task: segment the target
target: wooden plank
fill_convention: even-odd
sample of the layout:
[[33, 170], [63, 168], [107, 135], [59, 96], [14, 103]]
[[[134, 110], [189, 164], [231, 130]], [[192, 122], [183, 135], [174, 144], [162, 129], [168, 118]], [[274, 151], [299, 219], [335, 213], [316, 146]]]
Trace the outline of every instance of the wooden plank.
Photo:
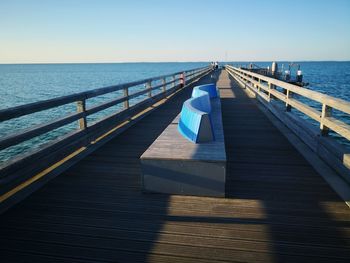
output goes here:
[[[124, 89], [129, 87], [139, 85], [151, 81], [160, 79], [182, 73], [183, 72], [179, 72], [171, 74], [150, 78], [145, 79], [123, 84], [106, 87], [101, 88], [83, 92], [42, 101], [28, 104], [6, 109], [0, 109], [0, 121], [3, 121], [19, 117], [40, 111], [41, 111], [56, 107], [66, 104], [81, 100], [86, 100], [86, 99], [102, 95], [108, 93], [113, 92]], [[207, 67], [203, 67], [205, 68], [193, 69], [194, 70], [202, 72], [207, 71]]]
[[286, 102], [286, 95], [285, 95], [282, 93], [274, 89], [270, 89], [269, 92], [275, 97], [284, 102]]
[[0, 112], [0, 121], [4, 121], [15, 118], [41, 111], [60, 106], [80, 100], [81, 100], [85, 99], [84, 95], [80, 94], [72, 94], [74, 95], [70, 95], [52, 99], [47, 100], [28, 104], [15, 107], [7, 109], [1, 109]]
[[[112, 231], [105, 235], [114, 238], [115, 231], [127, 232], [152, 232], [157, 229], [157, 222], [150, 222], [138, 219], [120, 220], [118, 226], [113, 225], [110, 221], [102, 219], [80, 218], [64, 218], [65, 222], [61, 224], [63, 217], [50, 217], [52, 222], [41, 220], [29, 223], [23, 222], [22, 224], [14, 218], [14, 222], [6, 222], [8, 225], [8, 229], [13, 229], [13, 231], [21, 229], [32, 230], [39, 229], [50, 232], [55, 227], [63, 232], [74, 233], [78, 235], [85, 231], [101, 231], [110, 229]], [[203, 225], [199, 226], [194, 223], [167, 222], [159, 232], [163, 234], [178, 235], [188, 235], [199, 238], [215, 238], [219, 231], [220, 237], [231, 240], [239, 239], [249, 241], [252, 234], [255, 234], [256, 241], [265, 242], [269, 242], [270, 238], [267, 232], [262, 226], [258, 227], [258, 225], [242, 228], [232, 224], [222, 228]], [[318, 229], [304, 229], [309, 233], [305, 241], [298, 240], [292, 232], [293, 228], [285, 228], [281, 227], [275, 232], [280, 242], [292, 242], [296, 244], [301, 244], [306, 243], [309, 245], [321, 245], [319, 238], [323, 236], [317, 234]], [[346, 244], [340, 244], [335, 236], [330, 236], [326, 238], [329, 243], [340, 248], [346, 248]]]
[[[170, 254], [174, 256], [180, 256], [180, 252], [184, 256], [191, 257], [191, 251], [203, 252], [199, 255], [192, 255], [192, 257], [201, 259], [228, 260], [233, 256], [237, 259], [243, 259], [248, 253], [245, 249], [250, 248], [250, 253], [265, 256], [269, 251], [269, 245], [265, 242], [259, 242], [250, 240], [220, 239], [209, 237], [198, 237], [191, 235], [176, 235], [165, 233], [157, 233], [158, 238], [155, 252]], [[62, 234], [58, 234], [52, 231], [44, 231], [37, 233], [36, 231], [23, 229], [21, 234], [24, 240], [36, 242], [31, 236], [39, 235], [47, 244], [56, 244], [51, 240], [59, 240], [59, 243], [76, 247], [80, 242], [80, 246], [85, 247], [90, 247], [95, 244], [91, 249], [98, 249], [113, 250], [127, 250], [143, 252], [148, 243], [153, 241], [154, 233], [145, 231], [139, 232], [115, 230], [107, 230], [96, 228], [92, 230], [85, 228], [67, 227], [62, 232]], [[303, 246], [288, 243], [279, 245], [279, 252], [287, 252], [291, 255], [308, 257], [316, 255], [321, 258], [326, 257], [340, 258], [345, 260], [349, 255], [349, 251], [345, 248], [325, 248], [321, 251], [316, 247], [303, 244]], [[78, 229], [86, 235], [83, 239], [75, 234]], [[216, 255], [211, 251], [222, 254], [220, 256]], [[133, 233], [134, 237], [130, 238]], [[11, 237], [10, 240], [16, 239]], [[6, 234], [6, 231], [2, 231]]]
[[327, 127], [334, 131], [340, 135], [348, 140], [350, 140], [350, 125], [349, 125], [344, 122], [337, 119], [333, 117], [326, 117], [322, 119], [322, 123]]
[[143, 194], [140, 190], [140, 169], [138, 158], [179, 113], [183, 101], [190, 96], [192, 90], [187, 90], [146, 117], [79, 163], [50, 182], [21, 203], [0, 216], [0, 234], [2, 262], [48, 261], [61, 262], [73, 261], [114, 262], [118, 261], [141, 262], [252, 262], [307, 262], [311, 259], [318, 262], [347, 262], [350, 254], [350, 240], [349, 209], [314, 170], [271, 123], [256, 105], [226, 72], [221, 72], [218, 84], [222, 92], [222, 107], [227, 157], [229, 162], [227, 168], [228, 186], [226, 190], [229, 198], [212, 198]]
[[53, 130], [68, 124], [79, 119], [83, 117], [85, 117], [85, 112], [80, 112], [76, 113], [73, 113], [69, 115], [53, 121], [43, 124], [37, 125], [8, 136], [0, 140], [0, 150], [4, 149], [11, 146], [16, 145], [22, 142], [33, 138]]
[[[107, 102], [100, 104], [96, 106], [94, 106], [88, 109], [86, 109], [86, 115], [90, 115], [98, 112], [116, 105], [123, 102], [124, 102], [131, 98], [128, 96], [124, 96], [116, 99], [113, 99]], [[144, 92], [143, 90], [142, 92]]]
[[320, 122], [321, 116], [321, 112], [309, 106], [294, 99], [290, 98], [286, 101], [286, 102], [294, 108], [305, 114], [315, 120], [319, 122]]

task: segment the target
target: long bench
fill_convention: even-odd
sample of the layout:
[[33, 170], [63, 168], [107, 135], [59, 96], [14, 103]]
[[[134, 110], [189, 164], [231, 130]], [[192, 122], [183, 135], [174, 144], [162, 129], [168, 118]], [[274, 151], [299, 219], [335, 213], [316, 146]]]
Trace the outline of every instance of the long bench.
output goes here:
[[[141, 162], [143, 192], [150, 192], [187, 195], [225, 197], [226, 165], [226, 157], [222, 119], [220, 97], [215, 95], [216, 85], [210, 87], [207, 85], [206, 87], [200, 86], [194, 88], [191, 99], [187, 100], [184, 104], [181, 112], [145, 152], [140, 158]], [[201, 132], [199, 127], [205, 123], [206, 134], [211, 128], [212, 136], [212, 140], [205, 138], [205, 142], [198, 143], [197, 136], [191, 137], [193, 131]], [[191, 125], [191, 118], [185, 118], [185, 114], [192, 114], [197, 121], [197, 125]], [[210, 97], [209, 106], [205, 104], [205, 100]], [[202, 120], [200, 116], [206, 116]], [[191, 131], [186, 135], [189, 129]]]

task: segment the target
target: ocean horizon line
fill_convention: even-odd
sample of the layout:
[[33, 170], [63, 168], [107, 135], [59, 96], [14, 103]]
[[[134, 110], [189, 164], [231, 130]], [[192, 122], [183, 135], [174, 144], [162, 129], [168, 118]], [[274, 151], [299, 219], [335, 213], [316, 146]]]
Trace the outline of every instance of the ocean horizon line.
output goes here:
[[258, 62], [265, 63], [274, 61], [277, 62], [331, 62], [340, 62], [338, 63], [346, 62], [350, 62], [350, 58], [349, 60], [228, 60], [222, 61], [218, 60], [198, 61], [151, 61], [127, 62], [129, 61], [123, 62], [26, 62], [22, 63], [18, 62], [14, 63], [0, 63], [0, 65], [55, 65], [60, 64], [64, 65], [69, 64], [154, 64], [165, 63], [163, 64], [172, 63], [209, 63], [213, 61], [217, 61], [220, 63], [230, 63], [234, 62], [245, 63], [260, 63]]

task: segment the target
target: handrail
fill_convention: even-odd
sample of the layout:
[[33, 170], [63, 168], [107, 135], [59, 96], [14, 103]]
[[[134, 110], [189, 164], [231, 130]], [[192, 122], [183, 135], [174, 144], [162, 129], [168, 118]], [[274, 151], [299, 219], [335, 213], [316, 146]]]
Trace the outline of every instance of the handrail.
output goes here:
[[[350, 125], [332, 116], [332, 109], [335, 109], [347, 114], [350, 114], [350, 102], [311, 90], [304, 88], [272, 78], [228, 65], [224, 66], [229, 72], [237, 77], [256, 94], [270, 104], [272, 98], [277, 99], [285, 103], [286, 111], [289, 111], [293, 108], [305, 114], [309, 117], [317, 121], [320, 125], [320, 132], [323, 137], [328, 134], [329, 130], [332, 130], [348, 140], [350, 140]], [[322, 105], [322, 111], [315, 109], [293, 97], [293, 94], [297, 94], [308, 99], [318, 102]], [[275, 87], [279, 87], [283, 89], [284, 93], [277, 90]]]
[[[135, 109], [138, 104], [153, 98], [152, 91], [161, 88], [161, 92], [156, 94], [168, 95], [175, 92], [177, 88], [181, 86], [187, 81], [191, 81], [209, 72], [210, 67], [202, 67], [160, 76], [112, 86], [100, 88], [92, 90], [46, 100], [23, 105], [11, 108], [0, 110], [0, 122], [18, 118], [37, 112], [51, 109], [68, 104], [73, 103], [77, 103], [77, 112], [53, 120], [49, 122], [18, 131], [0, 139], [0, 150], [2, 150], [51, 131], [78, 120], [78, 126], [80, 130], [86, 130], [90, 128], [87, 118], [87, 116], [91, 115], [116, 105], [120, 103], [124, 102], [124, 109], [120, 112], [112, 114], [116, 116], [130, 109]], [[123, 95], [116, 98], [89, 108], [86, 107], [86, 100], [116, 91], [124, 91]], [[129, 100], [143, 95], [148, 93], [148, 98], [135, 104], [131, 108], [129, 105]], [[135, 86], [142, 85], [145, 84], [142, 90], [129, 94], [129, 88]], [[154, 81], [161, 81], [161, 84], [152, 85]], [[91, 125], [95, 127], [98, 122], [104, 120], [99, 120]], [[173, 78], [168, 81], [167, 78]]]
[[159, 76], [136, 81], [122, 84], [95, 89], [78, 93], [46, 100], [41, 101], [18, 106], [6, 109], [0, 109], [0, 121], [3, 121], [19, 117], [33, 113], [64, 105], [70, 103], [95, 97], [109, 93], [146, 83], [151, 82], [165, 78], [169, 77], [173, 77], [185, 73], [186, 75], [190, 72], [194, 74], [195, 72], [203, 68], [198, 68], [189, 70], [185, 71], [182, 71], [166, 75]]

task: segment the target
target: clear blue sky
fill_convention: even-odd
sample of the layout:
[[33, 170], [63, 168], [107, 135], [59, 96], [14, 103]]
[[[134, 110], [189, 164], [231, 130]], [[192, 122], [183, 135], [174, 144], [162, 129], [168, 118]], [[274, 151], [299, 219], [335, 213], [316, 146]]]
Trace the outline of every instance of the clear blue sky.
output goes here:
[[228, 60], [234, 61], [291, 60], [350, 60], [350, 0], [294, 0], [290, 1], [282, 0], [275, 1], [261, 0], [222, 0], [218, 1], [196, 0], [71, 0], [0, 0], [0, 63], [76, 62], [113, 62], [136, 61], [195, 61]]

